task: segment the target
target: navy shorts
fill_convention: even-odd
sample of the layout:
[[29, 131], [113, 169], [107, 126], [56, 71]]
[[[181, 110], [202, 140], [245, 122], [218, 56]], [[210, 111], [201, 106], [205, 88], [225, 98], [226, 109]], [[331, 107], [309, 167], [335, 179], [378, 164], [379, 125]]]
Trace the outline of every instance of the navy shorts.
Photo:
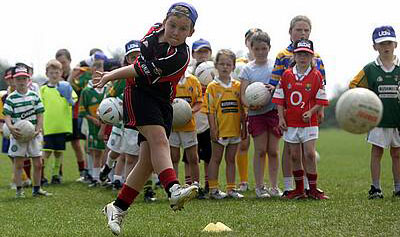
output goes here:
[[64, 133], [60, 133], [62, 134], [57, 134], [45, 135], [43, 138], [43, 150], [62, 151], [64, 151], [66, 148], [66, 134]]
[[[171, 132], [172, 126], [173, 111], [172, 106], [169, 102], [161, 99], [156, 96], [152, 96], [146, 92], [140, 89], [130, 87], [125, 90], [124, 99], [124, 123], [126, 128], [135, 129], [136, 126], [155, 125], [159, 125], [165, 128], [165, 131], [168, 139]], [[142, 141], [146, 141], [146, 139], [143, 135], [139, 133], [138, 138], [138, 143], [139, 145]]]
[[3, 137], [2, 144], [2, 153], [4, 153], [8, 154], [8, 152], [10, 144], [10, 140], [6, 138]]
[[81, 133], [82, 119], [83, 118], [73, 118], [72, 122], [73, 128], [73, 133], [66, 134], [66, 141], [68, 142], [74, 140], [85, 140], [86, 138], [86, 136], [85, 135]]

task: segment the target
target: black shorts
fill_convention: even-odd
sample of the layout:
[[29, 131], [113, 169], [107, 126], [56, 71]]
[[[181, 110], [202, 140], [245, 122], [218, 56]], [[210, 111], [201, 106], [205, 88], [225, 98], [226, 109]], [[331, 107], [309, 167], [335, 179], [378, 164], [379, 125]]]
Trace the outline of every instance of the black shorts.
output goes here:
[[43, 150], [64, 151], [66, 148], [66, 134], [64, 133], [60, 133], [62, 134], [56, 134], [44, 135], [43, 138]]
[[[208, 129], [202, 133], [198, 134], [197, 135], [198, 145], [197, 143], [198, 149], [199, 161], [202, 160], [206, 163], [208, 163], [210, 162], [212, 150], [211, 149], [211, 144], [210, 129]], [[184, 151], [183, 158], [184, 159], [182, 159], [184, 163], [187, 163], [186, 155]]]
[[74, 118], [72, 119], [73, 131], [71, 135], [71, 133], [67, 134], [66, 135], [66, 141], [68, 142], [74, 140], [85, 140], [86, 138], [86, 136], [85, 135], [81, 133], [82, 119], [83, 118]]
[[[140, 89], [132, 87], [127, 87], [124, 94], [124, 101], [123, 105], [124, 111], [124, 124], [126, 128], [135, 129], [136, 126], [155, 125], [159, 125], [165, 128], [165, 131], [168, 139], [171, 132], [172, 127], [172, 123], [173, 113], [172, 106], [169, 101], [165, 101], [161, 99], [156, 96], [152, 96], [146, 92], [145, 92]], [[139, 133], [138, 138], [138, 143], [139, 145], [142, 141], [146, 141], [146, 139], [143, 135]]]

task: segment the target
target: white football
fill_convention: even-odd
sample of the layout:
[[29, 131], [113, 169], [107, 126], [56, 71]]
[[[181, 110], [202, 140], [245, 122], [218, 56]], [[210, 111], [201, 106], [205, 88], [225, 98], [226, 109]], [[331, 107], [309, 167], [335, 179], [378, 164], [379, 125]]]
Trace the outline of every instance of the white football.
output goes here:
[[2, 131], [3, 137], [9, 139], [10, 137], [10, 131], [7, 125], [5, 124], [7, 123], [4, 123], [2, 129]]
[[260, 82], [255, 82], [248, 85], [245, 91], [245, 96], [247, 103], [251, 106], [262, 106], [267, 104], [271, 99], [271, 95], [270, 91], [266, 88], [264, 83]]
[[17, 128], [18, 128], [22, 136], [17, 140], [20, 142], [28, 142], [34, 138], [35, 132], [35, 127], [30, 121], [26, 120], [19, 120], [13, 125]]
[[202, 85], [207, 86], [209, 83], [213, 81], [216, 74], [215, 71], [214, 63], [211, 61], [205, 61], [207, 62], [203, 62], [198, 65], [194, 73], [194, 74]]
[[98, 108], [98, 114], [100, 118], [103, 122], [107, 124], [114, 125], [118, 124], [123, 118], [123, 104], [122, 100], [116, 97], [108, 97], [110, 98], [105, 98], [100, 104]]
[[173, 101], [172, 105], [173, 109], [173, 127], [181, 127], [185, 125], [191, 120], [192, 116], [192, 109], [190, 105], [186, 100], [179, 98], [175, 98]]
[[343, 93], [337, 101], [335, 113], [336, 113], [336, 118], [341, 128], [351, 133], [358, 134], [366, 133], [379, 124], [382, 118], [383, 110], [383, 105], [381, 101], [377, 95], [372, 91], [368, 89], [362, 88], [354, 88], [356, 89], [351, 89]]

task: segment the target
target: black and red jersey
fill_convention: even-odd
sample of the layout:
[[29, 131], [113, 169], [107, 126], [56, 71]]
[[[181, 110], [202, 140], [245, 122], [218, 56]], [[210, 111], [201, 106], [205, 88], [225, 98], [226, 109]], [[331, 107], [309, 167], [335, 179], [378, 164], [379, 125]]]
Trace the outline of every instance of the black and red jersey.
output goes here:
[[138, 75], [133, 84], [131, 80], [128, 84], [142, 90], [155, 97], [165, 101], [172, 101], [175, 96], [175, 89], [178, 82], [183, 77], [190, 60], [190, 51], [188, 46], [184, 43], [178, 46], [172, 46], [166, 42], [159, 42], [159, 36], [163, 33], [164, 29], [160, 23], [159, 23], [151, 27], [149, 31], [141, 41], [141, 55], [135, 61], [133, 65]]

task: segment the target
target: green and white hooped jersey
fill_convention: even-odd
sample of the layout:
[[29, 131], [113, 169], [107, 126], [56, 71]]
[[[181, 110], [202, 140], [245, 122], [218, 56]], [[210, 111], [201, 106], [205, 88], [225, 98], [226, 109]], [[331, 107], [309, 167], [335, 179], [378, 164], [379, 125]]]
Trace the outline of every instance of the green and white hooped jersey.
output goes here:
[[40, 114], [44, 112], [44, 107], [38, 94], [30, 90], [25, 94], [21, 94], [16, 91], [12, 92], [7, 98], [4, 105], [3, 113], [10, 116], [13, 124], [20, 120], [29, 120], [33, 125], [37, 124], [37, 114]]

